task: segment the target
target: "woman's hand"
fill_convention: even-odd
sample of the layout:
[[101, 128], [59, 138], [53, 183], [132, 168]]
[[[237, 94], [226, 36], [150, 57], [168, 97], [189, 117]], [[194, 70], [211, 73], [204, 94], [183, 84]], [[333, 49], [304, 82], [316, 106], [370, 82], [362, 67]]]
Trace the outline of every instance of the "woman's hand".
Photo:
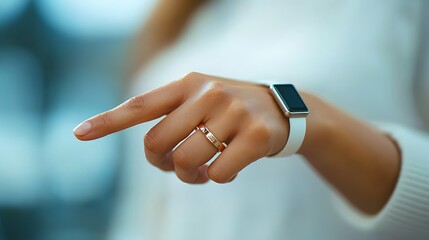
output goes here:
[[[266, 86], [215, 77], [197, 73], [192, 73], [179, 80], [130, 99], [116, 108], [89, 119], [77, 127], [74, 132], [80, 140], [92, 140], [159, 117], [166, 116], [145, 135], [145, 150], [147, 159], [158, 168], [168, 171], [174, 171], [181, 180], [188, 183], [203, 183], [211, 179], [216, 182], [223, 183], [231, 181], [238, 172], [256, 160], [279, 152], [286, 144], [289, 133], [289, 125]], [[395, 143], [387, 136], [365, 123], [325, 102], [313, 95], [300, 92], [310, 112], [307, 118], [307, 128], [304, 141], [298, 153], [304, 156], [314, 169], [355, 206], [365, 212], [371, 214], [378, 212], [388, 200], [396, 184], [400, 166], [400, 153]], [[187, 138], [201, 122], [220, 140], [229, 146], [208, 166], [204, 165], [216, 154], [217, 150], [199, 130]]]
[[[92, 140], [137, 124], [158, 118], [165, 115], [167, 116], [147, 132], [144, 141], [146, 157], [154, 166], [167, 171], [174, 171], [181, 180], [188, 183], [204, 183], [211, 179], [216, 182], [221, 183], [229, 182], [238, 172], [253, 162], [263, 157], [279, 152], [286, 143], [288, 134], [288, 121], [278, 107], [271, 95], [268, 88], [264, 86], [219, 78], [196, 73], [191, 73], [179, 80], [143, 94], [132, 98], [114, 109], [91, 118], [74, 130], [74, 134], [81, 140]], [[215, 156], [217, 150], [211, 142], [199, 131], [192, 132], [201, 122], [221, 141], [229, 145], [207, 169], [206, 163]]]

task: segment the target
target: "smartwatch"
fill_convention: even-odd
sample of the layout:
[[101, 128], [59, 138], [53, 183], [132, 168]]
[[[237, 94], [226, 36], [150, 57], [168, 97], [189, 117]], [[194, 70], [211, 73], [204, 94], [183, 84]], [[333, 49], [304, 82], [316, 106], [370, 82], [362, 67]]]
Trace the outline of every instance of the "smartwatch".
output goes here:
[[306, 117], [309, 113], [309, 111], [301, 97], [298, 92], [292, 84], [271, 84], [270, 87], [270, 91], [281, 110], [289, 121], [289, 134], [287, 142], [283, 149], [279, 152], [273, 155], [267, 157], [284, 157], [292, 155], [296, 153], [299, 149], [304, 139], [306, 130]]

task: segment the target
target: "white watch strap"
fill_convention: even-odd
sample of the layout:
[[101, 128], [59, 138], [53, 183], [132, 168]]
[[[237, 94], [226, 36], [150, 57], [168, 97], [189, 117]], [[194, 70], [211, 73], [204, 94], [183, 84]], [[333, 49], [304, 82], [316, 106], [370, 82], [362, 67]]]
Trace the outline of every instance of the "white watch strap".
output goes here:
[[281, 157], [286, 157], [294, 154], [298, 151], [301, 146], [305, 136], [306, 128], [306, 118], [289, 118], [289, 124], [290, 126], [289, 131], [289, 135], [288, 140], [286, 144], [282, 150], [274, 155], [267, 156], [270, 157], [276, 158]]

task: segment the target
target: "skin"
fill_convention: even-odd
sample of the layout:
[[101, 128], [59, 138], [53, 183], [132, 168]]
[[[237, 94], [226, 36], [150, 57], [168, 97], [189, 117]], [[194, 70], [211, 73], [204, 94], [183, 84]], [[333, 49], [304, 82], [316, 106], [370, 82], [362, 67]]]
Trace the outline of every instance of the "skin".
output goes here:
[[[179, 179], [186, 183], [199, 184], [211, 180], [218, 183], [228, 183], [244, 168], [255, 161], [278, 152], [283, 148], [287, 141], [289, 130], [288, 120], [283, 114], [266, 86], [196, 73], [190, 73], [182, 78], [161, 87], [132, 98], [112, 110], [97, 115], [87, 120], [73, 131], [79, 140], [93, 140], [138, 124], [165, 116], [162, 120], [147, 132], [144, 139], [144, 146], [147, 159], [153, 165], [165, 171], [174, 171]], [[308, 161], [315, 170], [356, 207], [365, 213], [372, 214], [377, 213], [385, 204], [393, 191], [399, 174], [400, 164], [400, 154], [396, 145], [390, 138], [363, 122], [336, 108], [314, 95], [304, 92], [300, 92], [310, 111], [307, 121], [307, 129], [304, 141], [298, 152]], [[206, 163], [215, 156], [217, 150], [200, 131], [192, 132], [199, 123], [204, 123], [219, 140], [227, 142], [228, 146], [208, 167]], [[173, 150], [177, 145], [191, 133], [190, 137]]]

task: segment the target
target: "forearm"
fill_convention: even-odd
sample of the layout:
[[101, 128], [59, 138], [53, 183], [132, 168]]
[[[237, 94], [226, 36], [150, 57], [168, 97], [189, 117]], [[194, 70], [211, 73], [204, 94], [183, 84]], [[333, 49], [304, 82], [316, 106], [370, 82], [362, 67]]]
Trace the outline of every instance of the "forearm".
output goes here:
[[355, 206], [362, 211], [369, 214], [375, 214], [383, 207], [389, 198], [395, 186], [398, 177], [400, 166], [400, 154], [396, 145], [390, 138], [368, 125], [311, 95], [303, 94], [311, 113], [308, 118], [308, 128], [304, 143], [299, 152], [305, 157], [315, 170]]
[[129, 71], [129, 75], [132, 76], [143, 66], [166, 47], [177, 39], [192, 15], [202, 4], [209, 0], [159, 0], [151, 15], [136, 37], [134, 46], [132, 50], [131, 63]]

